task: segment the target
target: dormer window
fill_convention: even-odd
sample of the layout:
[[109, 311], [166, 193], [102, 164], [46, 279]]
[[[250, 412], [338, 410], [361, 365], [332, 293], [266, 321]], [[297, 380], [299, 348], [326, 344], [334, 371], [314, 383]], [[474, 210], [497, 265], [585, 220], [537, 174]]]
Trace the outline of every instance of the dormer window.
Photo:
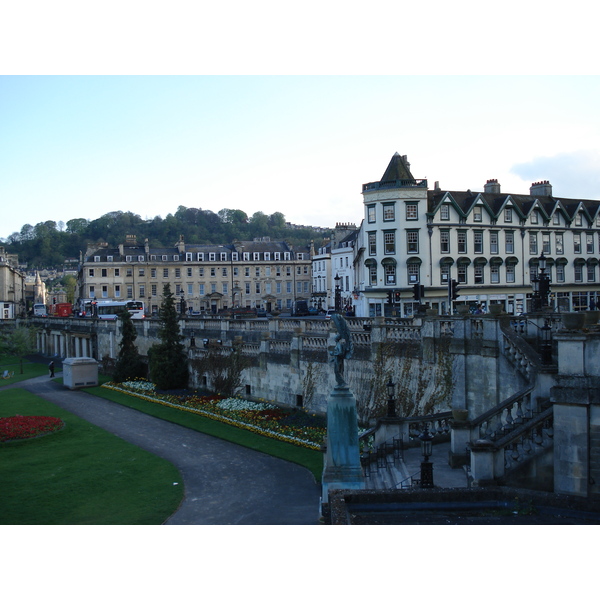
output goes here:
[[443, 220], [449, 220], [450, 218], [450, 213], [449, 208], [450, 208], [448, 204], [443, 204], [440, 208], [440, 219]]
[[533, 224], [538, 224], [538, 212], [536, 211], [534, 211], [531, 215], [530, 220], [532, 225]]
[[582, 226], [582, 216], [581, 212], [578, 212], [575, 216], [575, 225], [578, 226]]
[[216, 261], [216, 253], [212, 252], [210, 253], [209, 254], [209, 261], [213, 262]]
[[102, 258], [98, 255], [95, 255], [94, 258], [94, 262], [100, 262], [100, 258]]
[[482, 222], [482, 207], [480, 206], [475, 206], [473, 209], [473, 218], [475, 222]]
[[508, 207], [504, 209], [504, 221], [510, 224], [513, 220], [513, 209], [509, 207]]
[[226, 261], [227, 259], [227, 254], [225, 252], [221, 252], [220, 255], [220, 260], [222, 261]]

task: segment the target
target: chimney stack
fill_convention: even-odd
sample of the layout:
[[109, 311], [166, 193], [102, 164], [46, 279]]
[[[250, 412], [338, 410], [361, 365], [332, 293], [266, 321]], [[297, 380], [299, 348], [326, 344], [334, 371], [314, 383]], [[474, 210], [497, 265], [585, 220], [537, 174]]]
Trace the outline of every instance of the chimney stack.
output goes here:
[[494, 193], [498, 194], [501, 193], [501, 189], [500, 184], [499, 184], [497, 179], [488, 179], [484, 187], [484, 192], [487, 193]]
[[552, 196], [552, 187], [548, 180], [536, 182], [531, 184], [530, 191], [530, 195], [535, 196]]

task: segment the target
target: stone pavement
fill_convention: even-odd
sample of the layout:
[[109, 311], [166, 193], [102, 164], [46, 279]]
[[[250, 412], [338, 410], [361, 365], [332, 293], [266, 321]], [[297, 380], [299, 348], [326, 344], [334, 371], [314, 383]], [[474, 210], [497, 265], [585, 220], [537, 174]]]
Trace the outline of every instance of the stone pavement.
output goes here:
[[47, 375], [0, 388], [0, 393], [10, 387], [21, 387], [102, 428], [129, 442], [170, 461], [180, 471], [185, 488], [184, 498], [178, 510], [166, 520], [165, 525], [217, 525], [236, 524], [259, 525], [304, 525], [319, 524], [321, 487], [308, 470], [298, 465], [212, 437], [85, 393], [71, 390], [51, 380]]

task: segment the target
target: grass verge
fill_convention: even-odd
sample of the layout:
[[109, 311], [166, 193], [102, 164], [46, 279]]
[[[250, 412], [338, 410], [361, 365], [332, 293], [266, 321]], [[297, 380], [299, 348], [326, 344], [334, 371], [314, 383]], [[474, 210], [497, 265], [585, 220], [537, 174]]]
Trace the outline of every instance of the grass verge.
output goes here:
[[311, 471], [316, 481], [320, 481], [323, 468], [323, 457], [321, 452], [301, 447], [264, 436], [202, 416], [193, 414], [185, 411], [157, 404], [113, 390], [98, 387], [85, 389], [86, 392], [123, 405], [167, 421], [228, 441], [304, 466]]
[[26, 360], [23, 361], [23, 374], [20, 373], [21, 366], [18, 360], [14, 357], [0, 356], [0, 376], [6, 371], [12, 372], [13, 374], [9, 379], [0, 378], [0, 387], [4, 386], [43, 375], [49, 373], [47, 364], [30, 362]]
[[184, 490], [179, 472], [172, 464], [129, 443], [24, 390], [4, 390], [0, 404], [0, 416], [25, 415], [44, 415], [60, 417], [66, 424], [65, 428], [56, 433], [36, 439], [0, 444], [0, 524], [28, 525], [55, 524], [92, 524], [107, 525], [160, 524], [176, 510], [182, 499]]

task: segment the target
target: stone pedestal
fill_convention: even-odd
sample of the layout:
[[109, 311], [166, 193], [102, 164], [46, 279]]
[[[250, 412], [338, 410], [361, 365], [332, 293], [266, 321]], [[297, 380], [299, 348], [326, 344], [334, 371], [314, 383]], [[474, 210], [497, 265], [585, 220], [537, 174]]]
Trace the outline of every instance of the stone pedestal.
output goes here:
[[327, 444], [322, 481], [322, 504], [328, 504], [328, 490], [333, 489], [364, 489], [364, 479], [360, 461], [360, 456], [358, 438], [358, 427], [355, 398], [350, 390], [346, 387], [336, 387], [330, 394], [327, 409]]

